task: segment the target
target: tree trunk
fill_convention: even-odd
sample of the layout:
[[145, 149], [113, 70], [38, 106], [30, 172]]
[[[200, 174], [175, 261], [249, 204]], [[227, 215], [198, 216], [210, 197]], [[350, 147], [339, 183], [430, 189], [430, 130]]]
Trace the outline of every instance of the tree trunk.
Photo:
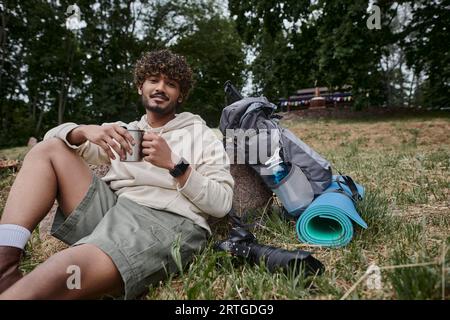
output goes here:
[[35, 136], [37, 137], [39, 134], [41, 127], [43, 119], [45, 112], [46, 111], [42, 110], [41, 111], [39, 115], [39, 118], [36, 124], [35, 129]]
[[71, 85], [72, 81], [72, 73], [71, 75], [72, 70], [75, 51], [75, 49], [71, 42], [69, 42], [69, 55], [68, 68], [67, 73], [63, 75], [63, 80], [61, 84], [61, 87], [58, 99], [58, 124], [62, 124], [64, 122], [64, 118], [65, 108], [67, 100], [67, 95]]
[[404, 55], [402, 51], [400, 51], [399, 64], [399, 71], [401, 78], [399, 79], [400, 81], [400, 102], [400, 107], [402, 108], [404, 107], [405, 99], [405, 95], [404, 91], [405, 89], [403, 73], [402, 68], [404, 64]]
[[[5, 14], [3, 11], [0, 16], [0, 21], [1, 25], [0, 32], [0, 46], [1, 50], [0, 63], [0, 87], [1, 89], [2, 81], [2, 77], [4, 65], [4, 61], [6, 57], [5, 48], [6, 50], [6, 19]], [[1, 109], [1, 105], [0, 103], [0, 107]]]
[[413, 76], [410, 87], [408, 98], [408, 106], [410, 109], [411, 105], [412, 97], [413, 93], [414, 83], [416, 78], [416, 74], [417, 73], [413, 72]]
[[37, 95], [36, 95], [31, 99], [31, 103], [29, 108], [30, 114], [30, 116], [34, 124], [36, 121], [36, 117]]
[[[2, 88], [2, 78], [4, 67], [4, 61], [6, 58], [6, 19], [5, 14], [6, 13], [2, 12], [0, 18], [1, 27], [0, 28], [0, 47], [1, 51], [0, 62], [0, 93], [1, 91], [3, 95], [4, 94]], [[0, 117], [3, 118], [3, 103], [0, 103]], [[2, 124], [2, 129], [4, 130], [7, 128]]]

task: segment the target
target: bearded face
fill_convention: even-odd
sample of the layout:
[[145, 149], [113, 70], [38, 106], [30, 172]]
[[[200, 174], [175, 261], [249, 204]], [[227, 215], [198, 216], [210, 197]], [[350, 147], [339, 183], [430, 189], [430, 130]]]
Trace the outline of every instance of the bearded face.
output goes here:
[[139, 93], [142, 97], [142, 102], [146, 110], [162, 115], [174, 113], [178, 104], [182, 102], [182, 98], [180, 94], [180, 87], [177, 81], [171, 79], [163, 75], [155, 75], [155, 76], [148, 77], [139, 90]]

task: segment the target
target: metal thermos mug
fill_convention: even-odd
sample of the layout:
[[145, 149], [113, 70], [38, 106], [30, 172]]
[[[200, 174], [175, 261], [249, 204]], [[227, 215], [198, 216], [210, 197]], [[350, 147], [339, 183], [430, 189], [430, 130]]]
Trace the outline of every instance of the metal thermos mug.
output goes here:
[[143, 160], [142, 147], [143, 136], [145, 132], [144, 130], [134, 129], [127, 129], [127, 130], [134, 140], [135, 144], [134, 146], [130, 144], [133, 152], [131, 156], [127, 151], [125, 160], [121, 160], [121, 161], [126, 162], [137, 162]]

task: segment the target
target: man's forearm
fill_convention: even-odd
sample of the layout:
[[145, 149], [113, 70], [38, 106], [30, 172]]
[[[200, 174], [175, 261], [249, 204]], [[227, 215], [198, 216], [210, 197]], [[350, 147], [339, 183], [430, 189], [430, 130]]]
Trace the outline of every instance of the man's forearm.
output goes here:
[[79, 145], [83, 144], [87, 140], [83, 132], [84, 125], [80, 125], [82, 126], [77, 127], [69, 132], [69, 133], [66, 138], [69, 143], [75, 145]]

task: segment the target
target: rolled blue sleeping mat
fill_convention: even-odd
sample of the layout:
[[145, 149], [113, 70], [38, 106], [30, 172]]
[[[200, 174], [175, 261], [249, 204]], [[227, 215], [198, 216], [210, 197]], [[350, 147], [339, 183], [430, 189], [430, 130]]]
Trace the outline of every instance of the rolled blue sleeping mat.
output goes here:
[[[351, 197], [352, 193], [349, 187], [345, 185], [342, 176], [333, 176], [332, 182], [328, 188], [310, 204], [304, 212], [300, 216], [296, 224], [296, 229], [299, 240], [305, 243], [330, 247], [339, 247], [347, 245], [352, 239], [354, 232], [353, 223], [355, 223], [363, 228], [367, 228], [366, 222], [361, 218], [356, 210], [354, 202]], [[364, 188], [360, 185], [355, 183], [360, 196], [364, 196]], [[337, 178], [341, 182], [342, 192], [334, 192], [341, 189], [337, 182]]]

